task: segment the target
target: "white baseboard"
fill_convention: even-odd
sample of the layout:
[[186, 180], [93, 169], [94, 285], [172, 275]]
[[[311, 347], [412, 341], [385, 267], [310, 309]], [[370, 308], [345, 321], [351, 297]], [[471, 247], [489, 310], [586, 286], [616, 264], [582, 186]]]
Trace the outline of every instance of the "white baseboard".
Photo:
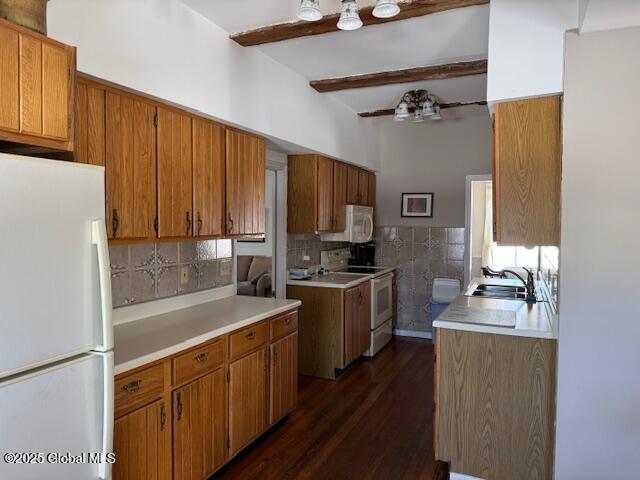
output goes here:
[[398, 329], [394, 329], [393, 334], [397, 336], [411, 337], [418, 338], [428, 339], [432, 339], [432, 332], [419, 331], [407, 330]]
[[450, 480], [484, 480], [478, 477], [473, 477], [471, 476], [458, 473], [450, 472]]

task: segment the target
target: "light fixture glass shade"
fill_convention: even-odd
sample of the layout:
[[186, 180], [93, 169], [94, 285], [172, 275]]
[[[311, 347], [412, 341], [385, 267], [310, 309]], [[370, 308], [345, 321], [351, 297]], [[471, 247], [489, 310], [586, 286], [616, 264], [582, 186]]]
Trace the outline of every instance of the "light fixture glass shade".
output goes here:
[[358, 12], [358, 8], [355, 0], [342, 0], [342, 6], [341, 15], [337, 25], [339, 29], [348, 31], [353, 30], [359, 29], [363, 24], [361, 20]]
[[408, 105], [405, 101], [401, 101], [396, 108], [395, 112], [395, 116], [398, 118], [403, 119], [408, 118], [410, 115], [408, 107]]
[[422, 112], [423, 116], [432, 116], [434, 113], [434, 108], [432, 103], [430, 100], [426, 100], [423, 105], [423, 107]]
[[301, 0], [300, 5], [297, 16], [302, 20], [307, 21], [315, 21], [320, 20], [323, 16], [319, 8], [319, 0]]
[[442, 118], [441, 113], [441, 109], [440, 105], [436, 103], [434, 106], [434, 112], [432, 116], [431, 114], [431, 119], [434, 120], [441, 120]]
[[418, 108], [416, 108], [414, 115], [413, 122], [415, 123], [419, 123], [424, 122], [424, 118], [422, 112], [422, 110]]
[[376, 5], [372, 13], [375, 17], [380, 18], [388, 18], [392, 17], [396, 15], [400, 12], [400, 8], [397, 4], [397, 0], [377, 0]]

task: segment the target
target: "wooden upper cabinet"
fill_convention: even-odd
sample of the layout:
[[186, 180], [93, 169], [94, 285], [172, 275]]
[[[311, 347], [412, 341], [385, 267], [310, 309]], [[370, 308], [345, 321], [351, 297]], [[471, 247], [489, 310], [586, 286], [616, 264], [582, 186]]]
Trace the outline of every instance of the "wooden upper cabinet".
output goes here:
[[348, 167], [344, 164], [339, 162], [334, 162], [333, 189], [333, 230], [336, 232], [344, 232], [346, 228], [346, 215], [347, 193], [347, 179], [348, 175], [347, 170]]
[[287, 229], [288, 233], [300, 234], [305, 233], [317, 233], [319, 208], [318, 195], [318, 164], [316, 155], [290, 155], [288, 159], [287, 202]]
[[267, 426], [268, 374], [269, 369], [267, 348], [264, 348], [230, 363], [229, 401], [229, 423], [230, 457], [234, 455], [261, 434]]
[[158, 173], [157, 177], [158, 199], [158, 238], [188, 237], [193, 235], [194, 222], [193, 213], [193, 191], [192, 120], [190, 116], [173, 109], [158, 107], [157, 112], [157, 163]]
[[227, 234], [231, 236], [248, 235], [260, 235], [265, 233], [265, 203], [266, 151], [265, 140], [259, 137], [234, 130], [228, 129], [226, 133], [226, 201], [227, 209], [226, 228]]
[[[105, 107], [105, 159], [107, 232], [110, 239], [148, 239], [154, 237], [154, 224], [156, 208], [156, 148], [154, 122], [155, 106], [140, 98], [130, 94], [107, 91]], [[93, 105], [101, 108], [100, 102], [97, 98]], [[99, 156], [99, 153], [87, 154], [88, 159], [92, 155]]]
[[368, 175], [368, 206], [375, 207], [376, 203], [376, 177], [375, 173], [371, 172]]
[[494, 157], [495, 235], [499, 244], [532, 246], [539, 245], [559, 245], [560, 229], [561, 147], [561, 129], [560, 96], [503, 103], [496, 105], [494, 121]]
[[193, 193], [194, 217], [195, 223], [193, 232], [195, 237], [224, 236], [225, 194], [225, 130], [223, 126], [204, 119], [193, 118]]
[[173, 392], [173, 428], [174, 480], [201, 480], [209, 477], [226, 462], [227, 456], [226, 433], [226, 381], [223, 369], [219, 369]]
[[349, 289], [345, 291], [344, 300], [344, 358], [343, 367], [346, 367], [363, 354], [370, 347], [370, 290], [368, 282]]
[[269, 424], [272, 425], [292, 411], [295, 407], [297, 403], [298, 379], [298, 344], [297, 339], [299, 335], [295, 332], [277, 341], [271, 345], [270, 394], [270, 407]]
[[352, 205], [359, 205], [359, 178], [360, 170], [356, 167], [348, 166], [347, 179], [347, 191], [346, 196], [347, 200], [347, 204]]
[[317, 229], [318, 232], [329, 232], [333, 231], [333, 219], [334, 215], [333, 204], [334, 161], [323, 157], [317, 157], [317, 204], [318, 202]]
[[369, 173], [364, 170], [360, 170], [358, 177], [358, 205], [369, 206]]
[[79, 78], [76, 88], [75, 106], [75, 142], [74, 155], [77, 162], [101, 166], [105, 166], [106, 144], [105, 117], [106, 93], [105, 88], [98, 84], [92, 83]]
[[60, 150], [73, 151], [73, 113], [75, 82], [75, 48], [66, 45], [6, 21], [0, 19], [0, 112], [0, 140]]
[[114, 452], [117, 460], [113, 466], [113, 480], [172, 480], [172, 463], [171, 446], [172, 442], [171, 427], [171, 412], [162, 399], [145, 406], [115, 420], [114, 431]]

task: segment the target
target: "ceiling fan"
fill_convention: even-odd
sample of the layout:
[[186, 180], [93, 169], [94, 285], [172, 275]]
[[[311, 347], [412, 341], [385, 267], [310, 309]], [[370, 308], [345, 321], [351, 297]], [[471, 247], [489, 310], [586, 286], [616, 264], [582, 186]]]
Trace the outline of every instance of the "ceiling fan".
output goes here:
[[[357, 5], [356, 0], [341, 0], [341, 14], [337, 25], [339, 29], [348, 31], [358, 29], [364, 24], [360, 18]], [[298, 12], [298, 18], [305, 21], [317, 21], [321, 19], [323, 15], [319, 8], [320, 0], [300, 0], [300, 6]], [[400, 8], [397, 3], [397, 0], [377, 0], [376, 5], [372, 12], [375, 17], [382, 18], [389, 18], [395, 16], [400, 12]]]

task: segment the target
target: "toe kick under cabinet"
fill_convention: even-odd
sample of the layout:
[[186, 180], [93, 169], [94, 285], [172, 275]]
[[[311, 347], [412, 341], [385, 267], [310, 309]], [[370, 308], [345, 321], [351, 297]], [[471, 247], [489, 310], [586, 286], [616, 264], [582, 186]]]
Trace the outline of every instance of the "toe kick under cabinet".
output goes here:
[[115, 378], [115, 409], [114, 450], [116, 457], [113, 472], [113, 480], [206, 479], [273, 425], [294, 410], [297, 402], [297, 309], [274, 316], [214, 339], [177, 354], [119, 375]]

